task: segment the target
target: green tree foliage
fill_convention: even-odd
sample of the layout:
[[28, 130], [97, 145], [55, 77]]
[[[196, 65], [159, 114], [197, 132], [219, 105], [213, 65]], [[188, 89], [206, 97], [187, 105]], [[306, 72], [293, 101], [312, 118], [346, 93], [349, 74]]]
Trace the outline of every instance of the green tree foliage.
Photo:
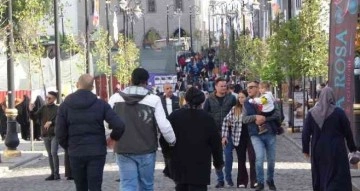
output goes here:
[[304, 0], [302, 10], [299, 16], [300, 28], [301, 28], [300, 32], [302, 39], [301, 47], [302, 63], [302, 74], [306, 76], [313, 77], [319, 76], [326, 75], [327, 71], [328, 49], [328, 39], [326, 33], [322, 29], [325, 22], [323, 18], [328, 18], [324, 15], [329, 13], [321, 10], [324, 9], [321, 0]]
[[[44, 0], [21, 0], [17, 1], [13, 1], [14, 7], [14, 21], [16, 21], [15, 26], [17, 30], [17, 38], [15, 38], [15, 45], [18, 53], [16, 57], [26, 59], [28, 63], [28, 72], [31, 83], [31, 75], [34, 73], [41, 73], [42, 79], [44, 84], [43, 72], [42, 70], [41, 59], [45, 51], [40, 38], [40, 34], [45, 33], [45, 27], [42, 25], [40, 25], [40, 21], [45, 18], [44, 5]], [[30, 82], [30, 88], [32, 86]]]
[[111, 72], [111, 66], [109, 66], [107, 59], [109, 53], [110, 53], [112, 45], [112, 41], [109, 39], [108, 38], [108, 32], [102, 28], [99, 28], [97, 32], [97, 37], [94, 43], [94, 46], [92, 50], [93, 55], [96, 59], [96, 65], [99, 72], [105, 74], [106, 76], [110, 76]]
[[298, 51], [301, 41], [300, 26], [298, 17], [294, 17], [285, 23], [281, 16], [278, 16], [276, 20], [272, 23], [274, 33], [267, 41], [269, 49], [269, 53], [267, 59], [266, 65], [263, 66], [261, 72], [261, 79], [270, 81], [274, 84], [280, 85], [285, 79], [287, 77], [285, 76], [294, 78], [301, 76], [300, 72], [299, 74], [301, 56]]
[[61, 49], [63, 53], [63, 54], [67, 54], [70, 58], [71, 61], [73, 61], [73, 57], [74, 55], [78, 55], [80, 59], [76, 59], [74, 64], [75, 64], [78, 70], [82, 72], [79, 73], [86, 73], [85, 53], [84, 47], [79, 44], [79, 40], [72, 34], [66, 36], [64, 43], [61, 44]]
[[[53, 17], [52, 15], [53, 1], [51, 0], [12, 0], [13, 4], [14, 24], [14, 32], [15, 38], [16, 38], [21, 35], [21, 34], [24, 29], [22, 28], [27, 28], [23, 21], [25, 20], [29, 20], [30, 19], [38, 21], [38, 25], [39, 25], [41, 20], [47, 20]], [[32, 18], [27, 18], [30, 17]]]
[[259, 80], [260, 78], [261, 70], [263, 66], [266, 62], [267, 52], [267, 46], [265, 42], [259, 39], [252, 39], [250, 35], [241, 35], [235, 42], [236, 51], [235, 58], [235, 65], [233, 69], [240, 73], [244, 74], [247, 80]]
[[119, 38], [118, 43], [119, 49], [114, 58], [117, 68], [114, 76], [117, 78], [118, 82], [122, 85], [126, 85], [130, 83], [132, 71], [139, 66], [139, 49], [137, 48], [135, 43], [131, 40], [125, 40], [124, 36], [119, 34]]

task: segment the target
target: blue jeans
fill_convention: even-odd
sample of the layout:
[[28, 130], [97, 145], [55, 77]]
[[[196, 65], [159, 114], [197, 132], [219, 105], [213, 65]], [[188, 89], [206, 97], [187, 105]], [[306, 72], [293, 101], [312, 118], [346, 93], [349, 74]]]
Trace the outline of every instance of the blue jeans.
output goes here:
[[[225, 179], [228, 183], [231, 182], [232, 184], [232, 175], [231, 175], [233, 160], [233, 151], [235, 147], [234, 148], [233, 141], [231, 136], [231, 132], [230, 131], [228, 138], [227, 136], [228, 142], [224, 149], [225, 161]], [[222, 170], [218, 171], [216, 171], [217, 179], [218, 182], [224, 182], [224, 174]]]
[[264, 170], [263, 165], [264, 161], [265, 153], [266, 152], [268, 166], [267, 164], [267, 181], [273, 181], [274, 175], [275, 162], [276, 148], [276, 135], [271, 133], [266, 133], [264, 134], [251, 136], [251, 141], [255, 151], [256, 159], [255, 165], [256, 171], [257, 183], [261, 183], [264, 184]]
[[119, 190], [122, 191], [154, 191], [154, 172], [155, 168], [156, 152], [152, 153], [139, 155], [133, 154], [117, 154], [117, 163], [119, 167], [119, 173], [120, 177]]
[[55, 176], [59, 177], [59, 165], [58, 148], [59, 146], [57, 138], [54, 136], [51, 136], [47, 137], [43, 137], [44, 144], [48, 155], [49, 164], [51, 169], [51, 174]]

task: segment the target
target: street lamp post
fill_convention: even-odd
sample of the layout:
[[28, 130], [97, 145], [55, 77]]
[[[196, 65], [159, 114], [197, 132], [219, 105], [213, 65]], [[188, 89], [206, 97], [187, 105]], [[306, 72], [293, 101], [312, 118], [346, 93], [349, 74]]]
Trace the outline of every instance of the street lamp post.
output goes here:
[[245, 21], [246, 18], [246, 14], [249, 12], [244, 3], [243, 2], [242, 12], [243, 20], [242, 18], [243, 22], [243, 34], [245, 37], [246, 33], [246, 26], [245, 28], [246, 22], [245, 23], [246, 19]]
[[268, 14], [269, 18], [268, 20], [269, 24], [269, 33], [271, 37], [272, 34], [272, 28], [271, 23], [273, 18], [272, 17], [272, 0], [268, 0], [267, 3], [268, 1], [269, 16]]
[[19, 144], [19, 139], [17, 135], [16, 124], [17, 109], [15, 109], [14, 97], [15, 92], [14, 83], [14, 74], [13, 51], [14, 41], [13, 34], [13, 30], [12, 7], [12, 0], [8, 0], [7, 4], [7, 12], [8, 24], [6, 28], [7, 36], [7, 80], [8, 90], [7, 94], [8, 100], [8, 106], [5, 112], [7, 117], [7, 132], [5, 140], [5, 144], [7, 148], [4, 152], [4, 157], [17, 157], [21, 155], [21, 152], [17, 148]]
[[[255, 0], [252, 5], [253, 7], [254, 15], [257, 15], [257, 30], [256, 35], [259, 39], [260, 37], [260, 2], [259, 4], [258, 0]], [[255, 22], [253, 25], [253, 27], [255, 26]], [[254, 29], [252, 30], [255, 31]], [[255, 37], [255, 34], [254, 35]]]
[[238, 2], [236, 1], [232, 1], [231, 3], [227, 4], [226, 9], [226, 15], [228, 18], [229, 19], [230, 31], [231, 36], [230, 39], [232, 54], [232, 61], [235, 66], [236, 59], [235, 46], [235, 27], [233, 24], [233, 19], [235, 19], [238, 15], [239, 8], [240, 6]]
[[[89, 31], [89, 21], [88, 4], [88, 0], [85, 0], [85, 40], [86, 54], [85, 58], [86, 62], [86, 73], [90, 74], [90, 48]], [[54, 0], [55, 3], [56, 0]]]
[[[129, 20], [130, 18], [131, 25], [132, 29], [131, 27], [132, 38], [133, 36], [133, 21], [134, 23], [135, 19], [139, 19], [142, 16], [143, 12], [140, 7], [140, 1], [132, 1], [122, 0], [119, 2], [119, 6], [122, 11], [123, 11], [124, 21], [124, 27], [125, 39], [127, 40], [129, 36], [128, 25]], [[136, 4], [132, 6], [131, 6], [131, 2], [133, 2]], [[126, 25], [126, 29], [125, 27]]]
[[55, 0], [53, 1], [54, 5], [54, 20], [55, 46], [55, 65], [56, 75], [56, 79], [57, 97], [57, 103], [61, 104], [60, 103], [62, 102], [61, 97], [62, 92], [61, 81], [61, 76], [60, 57], [60, 47], [59, 28], [59, 22], [58, 24], [59, 19], [59, 15], [58, 10], [59, 12], [58, 0]]
[[200, 8], [198, 6], [194, 5], [193, 6], [189, 6], [189, 10], [190, 24], [190, 46], [193, 51], [193, 39], [192, 24], [192, 17], [195, 17], [195, 15], [199, 14], [199, 10]]
[[167, 13], [166, 17], [167, 31], [166, 41], [166, 45], [169, 46], [169, 5], [167, 5]]
[[62, 28], [62, 34], [63, 38], [62, 39], [62, 43], [66, 42], [65, 41], [65, 35], [64, 20], [63, 7], [61, 7], [61, 13], [60, 13]]
[[180, 8], [177, 8], [175, 13], [173, 14], [178, 15], [178, 43], [180, 47], [181, 44], [181, 18], [182, 12]]
[[109, 9], [111, 2], [111, 0], [106, 0], [106, 17], [107, 25], [106, 23], [107, 31], [107, 44], [109, 48], [107, 52], [107, 59], [108, 65], [110, 68], [110, 72], [108, 80], [108, 97], [110, 97], [113, 93], [113, 77], [112, 73], [111, 56], [110, 39], [110, 32], [109, 15]]

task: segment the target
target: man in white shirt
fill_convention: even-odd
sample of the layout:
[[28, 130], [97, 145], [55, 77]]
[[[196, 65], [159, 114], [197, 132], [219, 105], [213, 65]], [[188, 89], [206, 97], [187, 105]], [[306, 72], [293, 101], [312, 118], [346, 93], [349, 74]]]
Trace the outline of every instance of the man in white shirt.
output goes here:
[[[173, 88], [172, 84], [168, 83], [166, 83], [163, 85], [163, 89], [164, 93], [162, 97], [161, 95], [161, 101], [167, 118], [173, 111], [174, 111], [180, 108], [179, 102], [179, 98], [173, 94]], [[168, 177], [170, 177], [170, 173], [169, 162], [170, 164], [169, 157], [169, 148], [167, 143], [162, 135], [161, 135], [159, 140], [160, 146], [161, 147], [164, 158], [165, 163], [165, 167], [163, 171], [164, 175]]]

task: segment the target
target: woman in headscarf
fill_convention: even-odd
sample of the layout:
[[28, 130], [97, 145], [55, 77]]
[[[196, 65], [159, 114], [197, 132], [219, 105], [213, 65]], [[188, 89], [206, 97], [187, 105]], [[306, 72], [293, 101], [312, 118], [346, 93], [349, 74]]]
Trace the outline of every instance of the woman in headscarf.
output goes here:
[[30, 98], [26, 95], [24, 95], [22, 100], [20, 103], [15, 106], [18, 111], [18, 114], [16, 118], [17, 122], [20, 124], [21, 130], [21, 135], [22, 139], [27, 140], [29, 140], [30, 136], [30, 121], [29, 112], [28, 108], [30, 103]]
[[7, 131], [7, 118], [5, 113], [6, 107], [6, 103], [5, 101], [2, 103], [0, 103], [0, 129], [1, 139], [4, 140], [5, 140], [5, 138]]
[[[34, 139], [38, 141], [41, 141], [41, 122], [39, 118], [33, 118], [32, 121], [33, 119], [34, 135]], [[37, 96], [35, 101], [34, 104], [35, 106], [33, 110], [36, 111], [42, 107], [45, 103], [45, 102], [42, 98], [41, 96]]]
[[[306, 158], [311, 158], [312, 181], [314, 191], [328, 191], [332, 190], [351, 191], [352, 189], [351, 179], [345, 139], [347, 144], [348, 149], [352, 152], [356, 151], [352, 133], [350, 127], [350, 123], [344, 111], [335, 105], [335, 97], [333, 91], [330, 87], [326, 87], [321, 91], [318, 103], [311, 109], [307, 115], [302, 135], [303, 152]], [[309, 150], [310, 146], [309, 145], [311, 141], [311, 149]]]
[[171, 113], [171, 114], [168, 118], [174, 130], [177, 140], [175, 146], [171, 149], [170, 160], [171, 176], [176, 184], [176, 191], [207, 191], [207, 185], [210, 184], [211, 160], [211, 155], [213, 158], [213, 166], [217, 169], [222, 169], [224, 163], [223, 159], [220, 136], [217, 130], [215, 121], [208, 113], [201, 109], [201, 105], [205, 99], [204, 93], [196, 88], [192, 87], [186, 92], [185, 98], [187, 103], [187, 106]]

